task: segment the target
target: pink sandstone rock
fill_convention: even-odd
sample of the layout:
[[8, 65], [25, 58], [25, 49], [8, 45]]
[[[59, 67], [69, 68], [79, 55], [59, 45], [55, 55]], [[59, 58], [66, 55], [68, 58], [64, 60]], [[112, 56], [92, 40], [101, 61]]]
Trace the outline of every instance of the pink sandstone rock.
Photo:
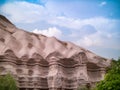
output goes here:
[[70, 90], [77, 89], [79, 86], [84, 85], [88, 85], [88, 84], [92, 86], [97, 82], [98, 82], [104, 78], [105, 71], [106, 69], [110, 64], [111, 60], [106, 59], [95, 54], [90, 51], [76, 45], [70, 42], [66, 42], [62, 41], [59, 40], [54, 37], [48, 37], [40, 34], [36, 34], [19, 29], [7, 19], [4, 16], [0, 15], [0, 70], [0, 74], [3, 75], [9, 72], [14, 76], [18, 83], [18, 87], [22, 90], [43, 90], [41, 89], [49, 90], [47, 89], [56, 90], [63, 90], [61, 89]]

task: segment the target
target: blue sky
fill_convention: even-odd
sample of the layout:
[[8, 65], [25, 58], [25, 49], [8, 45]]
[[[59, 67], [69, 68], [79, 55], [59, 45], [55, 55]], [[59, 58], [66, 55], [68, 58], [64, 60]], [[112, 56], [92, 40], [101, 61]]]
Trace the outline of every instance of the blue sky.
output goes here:
[[4, 15], [9, 19], [18, 27], [28, 31], [36, 33], [40, 33], [49, 36], [54, 36], [64, 41], [70, 41], [78, 45], [88, 49], [97, 54], [104, 57], [109, 58], [113, 58], [117, 59], [120, 55], [120, 11], [119, 13], [120, 5], [120, 0], [1, 0], [0, 3], [0, 14]]

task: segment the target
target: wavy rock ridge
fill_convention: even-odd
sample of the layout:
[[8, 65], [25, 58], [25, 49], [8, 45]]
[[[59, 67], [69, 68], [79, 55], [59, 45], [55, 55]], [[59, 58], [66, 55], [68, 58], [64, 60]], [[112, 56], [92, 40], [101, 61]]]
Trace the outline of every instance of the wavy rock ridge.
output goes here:
[[9, 72], [13, 74], [18, 82], [18, 87], [22, 90], [35, 90], [46, 89], [46, 90], [50, 89], [54, 90], [55, 89], [72, 89], [70, 90], [76, 89], [81, 85], [86, 85], [88, 84], [92, 86], [95, 83], [103, 79], [105, 72], [105, 68], [109, 66], [110, 64], [110, 60], [108, 60], [93, 53], [88, 50], [87, 50], [72, 43], [68, 42], [61, 41], [57, 39], [54, 37], [47, 37], [43, 35], [39, 34], [36, 34], [19, 29], [14, 25], [5, 17], [1, 15], [0, 16], [0, 65], [1, 75], [3, 75]]

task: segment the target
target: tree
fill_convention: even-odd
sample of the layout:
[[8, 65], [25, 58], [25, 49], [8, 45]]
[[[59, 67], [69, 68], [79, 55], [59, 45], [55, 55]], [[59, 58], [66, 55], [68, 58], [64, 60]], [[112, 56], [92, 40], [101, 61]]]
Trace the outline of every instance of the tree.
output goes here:
[[4, 76], [0, 76], [0, 90], [18, 90], [15, 79], [11, 76], [13, 75], [7, 74]]
[[100, 83], [98, 83], [95, 90], [120, 90], [120, 58], [117, 60], [119, 61], [113, 60], [111, 66], [108, 70], [106, 75], [105, 76], [104, 80], [100, 81]]

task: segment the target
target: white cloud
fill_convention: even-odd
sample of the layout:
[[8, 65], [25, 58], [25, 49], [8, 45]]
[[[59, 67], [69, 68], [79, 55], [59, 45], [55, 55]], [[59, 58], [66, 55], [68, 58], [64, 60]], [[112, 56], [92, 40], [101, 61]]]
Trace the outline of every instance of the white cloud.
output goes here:
[[37, 29], [33, 30], [33, 33], [41, 34], [51, 37], [52, 36], [56, 36], [54, 37], [60, 38], [62, 35], [61, 29], [60, 31], [59, 29], [55, 27], [51, 27], [45, 30], [39, 30]]
[[120, 43], [118, 43], [118, 37], [120, 40], [119, 34], [118, 34], [120, 26], [119, 27], [120, 20], [110, 19], [109, 19], [102, 17], [98, 17], [86, 19], [76, 19], [64, 17], [58, 17], [52, 21], [51, 19], [50, 23], [63, 27], [68, 28], [71, 30], [71, 34], [67, 36], [70, 38], [68, 39], [75, 43], [81, 46], [86, 47], [92, 47], [96, 46], [108, 48], [120, 49]]
[[2, 10], [3, 14], [8, 15], [10, 19], [14, 22], [21, 23], [33, 23], [37, 21], [43, 20], [48, 17], [46, 16], [48, 15], [44, 7], [36, 4], [34, 4], [27, 2], [22, 1], [20, 2], [16, 2], [8, 3], [4, 4], [1, 8], [1, 12]]
[[104, 1], [100, 3], [99, 6], [103, 6], [107, 4], [108, 3]]
[[96, 47], [108, 48], [120, 50], [120, 42], [119, 41], [120, 37], [115, 37], [116, 34], [114, 33], [108, 33], [110, 32], [104, 33], [99, 31], [97, 32], [96, 33], [81, 37], [80, 39], [75, 39], [77, 40], [73, 42], [76, 43], [78, 45], [85, 47], [95, 47], [98, 46]]
[[[85, 19], [78, 19], [70, 18], [63, 16], [65, 17], [61, 16], [63, 17], [50, 18], [52, 19], [47, 21], [51, 24], [57, 25], [63, 27], [70, 28], [68, 29], [81, 30], [79, 29], [86, 25], [91, 25], [95, 27], [96, 29], [101, 30], [106, 29], [104, 30], [108, 29], [106, 30], [113, 28], [114, 26], [115, 23], [116, 25], [117, 20], [108, 19], [103, 17], [97, 17]], [[108, 26], [110, 27], [107, 27]]]
[[[55, 26], [56, 25], [62, 27], [68, 28], [70, 29], [79, 30], [84, 26], [87, 24], [87, 25], [91, 25], [95, 27], [98, 30], [109, 29], [113, 26], [114, 22], [114, 19], [113, 21], [105, 18], [103, 17], [97, 17], [85, 19], [78, 19], [70, 18], [63, 16], [57, 16], [53, 14], [55, 13], [52, 13], [52, 9], [50, 12], [48, 8], [47, 8], [48, 6], [43, 7], [42, 5], [39, 5], [27, 2], [21, 1], [17, 2], [7, 3], [1, 7], [2, 12], [8, 16], [9, 16], [9, 17], [12, 21], [16, 23], [16, 22], [19, 23], [32, 23], [42, 21], [40, 22], [44, 21], [50, 24]], [[109, 27], [106, 27], [104, 26], [108, 26], [109, 24]]]
[[81, 21], [82, 20], [70, 18], [62, 16], [60, 17], [50, 18], [52, 19], [48, 21], [48, 23], [60, 26], [73, 29], [77, 29], [81, 28], [82, 24], [83, 25]]
[[102, 36], [100, 32], [96, 32], [96, 33], [89, 35], [83, 37], [75, 42], [78, 46], [79, 45], [86, 47], [90, 47], [93, 46], [91, 47], [96, 46], [100, 46], [104, 45], [103, 42], [104, 42]]
[[[74, 42], [79, 45], [85, 47], [91, 47], [96, 46], [103, 47], [107, 48], [107, 47], [111, 48], [115, 48], [120, 49], [120, 46], [117, 45], [120, 45], [119, 43], [116, 43], [117, 41], [116, 40], [116, 39], [120, 37], [119, 36], [118, 34], [115, 34], [119, 32], [119, 25], [120, 21], [119, 20], [109, 19], [102, 17], [97, 17], [86, 19], [76, 19], [65, 17], [58, 17], [55, 19], [50, 21], [50, 23], [63, 27], [68, 28], [71, 30], [71, 34], [69, 36], [69, 41], [70, 39], [73, 43]], [[110, 39], [115, 39], [113, 40]]]

